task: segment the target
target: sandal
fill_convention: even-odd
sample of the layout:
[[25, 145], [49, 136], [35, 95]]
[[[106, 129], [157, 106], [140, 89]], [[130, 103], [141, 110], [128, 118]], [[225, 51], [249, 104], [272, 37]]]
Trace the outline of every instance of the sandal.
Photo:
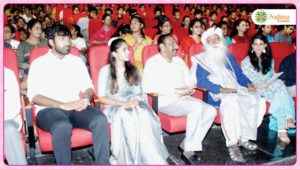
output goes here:
[[241, 142], [239, 145], [243, 147], [248, 150], [251, 150], [252, 151], [257, 149], [258, 147], [256, 144], [249, 141], [244, 141], [246, 142]]
[[229, 146], [228, 149], [229, 154], [231, 159], [236, 162], [242, 163], [245, 162], [245, 159], [243, 158], [238, 145], [236, 143], [235, 145]]
[[288, 118], [286, 121], [286, 127], [287, 129], [294, 128], [292, 129], [296, 128], [296, 126], [291, 118]]
[[287, 134], [287, 131], [279, 131], [278, 133], [278, 137], [280, 141], [287, 143], [290, 143], [290, 140]]

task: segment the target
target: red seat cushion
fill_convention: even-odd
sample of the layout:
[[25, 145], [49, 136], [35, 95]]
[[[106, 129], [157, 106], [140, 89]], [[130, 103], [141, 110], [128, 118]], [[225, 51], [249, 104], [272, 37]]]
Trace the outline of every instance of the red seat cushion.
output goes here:
[[[82, 129], [76, 128], [75, 127], [72, 131], [71, 142], [71, 147], [73, 148], [90, 145], [92, 144], [92, 134], [90, 131]], [[50, 132], [47, 132], [39, 128], [37, 128], [38, 138], [38, 140], [40, 147], [41, 152], [48, 152], [53, 151], [52, 142], [52, 136]]]
[[158, 111], [158, 115], [160, 119], [161, 123], [162, 129], [170, 133], [173, 133], [185, 131], [186, 127], [186, 116], [170, 116], [166, 114], [159, 112]]

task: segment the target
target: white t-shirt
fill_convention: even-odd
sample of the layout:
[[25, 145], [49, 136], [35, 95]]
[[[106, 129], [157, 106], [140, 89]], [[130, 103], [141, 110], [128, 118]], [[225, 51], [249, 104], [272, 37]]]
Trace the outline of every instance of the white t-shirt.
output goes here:
[[20, 43], [20, 42], [14, 39], [12, 39], [9, 43], [12, 47], [12, 49], [16, 51], [16, 50], [18, 47]]
[[31, 18], [27, 17], [27, 15], [25, 14], [20, 16], [23, 18], [24, 18], [25, 22], [27, 23], [32, 19], [36, 19], [36, 18], [33, 14]]
[[4, 119], [7, 120], [15, 120], [19, 125], [19, 129], [21, 128], [22, 124], [20, 113], [21, 108], [20, 95], [20, 90], [19, 85], [17, 81], [16, 77], [13, 71], [5, 67], [4, 68]]
[[77, 25], [81, 28], [81, 32], [82, 31], [86, 29], [88, 29], [89, 25], [89, 20], [88, 15], [87, 17], [83, 17], [81, 18], [77, 21]]
[[176, 88], [180, 88], [189, 86], [193, 85], [193, 82], [187, 66], [181, 58], [177, 56], [172, 58], [171, 63], [168, 63], [160, 54], [156, 54], [156, 55], [148, 59], [145, 65], [143, 72], [143, 80], [142, 84], [145, 92], [148, 93], [154, 92], [155, 93], [159, 93], [158, 105], [161, 107], [167, 106], [168, 104], [177, 100], [180, 96], [175, 93]]
[[77, 37], [75, 40], [71, 39], [72, 46], [76, 47], [79, 51], [80, 50], [84, 48], [87, 48], [86, 44], [84, 39], [80, 37]]
[[[79, 51], [80, 50], [84, 48], [87, 48], [86, 43], [84, 39], [80, 37], [76, 37], [78, 38], [74, 40], [72, 38], [71, 40], [72, 46], [76, 47]], [[86, 65], [86, 56], [82, 54], [80, 54], [82, 60]]]
[[[84, 92], [86, 89], [90, 88], [94, 89], [92, 81], [84, 64], [79, 57], [75, 56], [71, 54], [66, 55], [63, 59], [60, 59], [53, 54], [51, 49], [47, 54], [33, 61], [30, 67], [28, 78], [28, 91], [27, 95], [31, 102], [36, 95], [42, 95], [55, 100], [63, 102], [68, 102], [80, 99], [79, 94], [80, 92]], [[37, 112], [46, 107], [37, 106]]]

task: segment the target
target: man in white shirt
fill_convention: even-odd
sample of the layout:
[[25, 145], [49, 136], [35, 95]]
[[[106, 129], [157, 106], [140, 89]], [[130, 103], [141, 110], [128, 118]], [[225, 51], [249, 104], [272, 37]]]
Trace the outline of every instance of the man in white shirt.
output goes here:
[[[70, 38], [70, 31], [65, 25], [53, 25], [47, 33], [48, 43], [52, 49], [45, 55], [33, 61], [30, 68], [28, 78], [28, 96], [31, 102], [36, 105], [37, 118], [37, 126], [46, 131], [52, 132], [52, 143], [55, 157], [57, 164], [71, 164], [71, 140], [72, 128], [82, 128], [92, 132], [93, 140], [93, 147], [96, 164], [109, 164], [109, 144], [108, 125], [107, 120], [104, 114], [97, 111], [89, 106], [90, 100], [93, 95], [94, 91], [93, 85], [86, 68], [84, 64], [79, 57], [70, 54], [71, 45]], [[78, 97], [82, 93], [83, 98]]]
[[191, 97], [191, 96], [195, 91], [195, 86], [190, 76], [188, 68], [182, 59], [175, 55], [178, 48], [176, 41], [170, 33], [165, 35], [161, 35], [158, 40], [158, 48], [160, 53], [148, 59], [145, 65], [143, 77], [143, 85], [145, 92], [149, 93], [154, 92], [159, 94], [158, 105], [158, 110], [169, 115], [176, 116], [187, 116], [186, 136], [184, 140], [177, 149], [183, 152], [181, 159], [187, 164], [200, 164], [200, 157], [195, 154], [194, 151], [202, 151], [202, 141], [213, 122], [216, 115], [216, 110], [211, 106], [198, 99]]
[[20, 130], [22, 126], [22, 122], [20, 112], [21, 108], [20, 97], [20, 91], [16, 76], [13, 71], [4, 67], [4, 151], [8, 164], [17, 165], [26, 165], [27, 163], [21, 136]]

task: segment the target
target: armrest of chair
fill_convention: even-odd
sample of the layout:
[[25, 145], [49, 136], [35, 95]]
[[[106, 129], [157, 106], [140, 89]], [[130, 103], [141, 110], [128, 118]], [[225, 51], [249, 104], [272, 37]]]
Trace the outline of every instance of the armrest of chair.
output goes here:
[[195, 88], [195, 89], [199, 91], [203, 92], [203, 101], [206, 102], [207, 102], [208, 98], [208, 90], [204, 88], [202, 88], [198, 86]]
[[29, 145], [29, 163], [32, 164], [37, 164], [37, 161], [35, 155], [35, 151], [36, 147], [35, 145], [36, 141], [36, 137], [34, 131], [33, 117], [31, 104], [29, 100], [26, 96], [23, 96], [23, 98], [25, 105], [25, 109], [26, 125], [25, 127], [27, 131], [27, 141]]
[[152, 108], [157, 115], [158, 112], [158, 98], [159, 94], [157, 93], [147, 93], [148, 96], [151, 97], [152, 101]]

